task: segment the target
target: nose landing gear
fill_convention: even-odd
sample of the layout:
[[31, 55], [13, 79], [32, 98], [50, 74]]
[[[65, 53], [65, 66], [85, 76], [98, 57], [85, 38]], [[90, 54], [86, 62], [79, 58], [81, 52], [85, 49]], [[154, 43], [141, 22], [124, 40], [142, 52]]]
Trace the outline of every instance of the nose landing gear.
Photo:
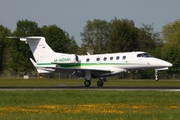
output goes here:
[[155, 81], [159, 81], [158, 75], [158, 71], [156, 69], [155, 71]]

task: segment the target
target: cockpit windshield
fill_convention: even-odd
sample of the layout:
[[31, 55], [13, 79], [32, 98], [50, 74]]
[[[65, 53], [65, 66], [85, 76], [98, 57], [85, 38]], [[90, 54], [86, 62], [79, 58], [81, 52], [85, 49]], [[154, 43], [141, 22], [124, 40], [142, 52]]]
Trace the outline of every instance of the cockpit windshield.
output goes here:
[[145, 58], [149, 57], [153, 57], [153, 56], [147, 53], [140, 53], [142, 54], [137, 54], [137, 57], [147, 57]]

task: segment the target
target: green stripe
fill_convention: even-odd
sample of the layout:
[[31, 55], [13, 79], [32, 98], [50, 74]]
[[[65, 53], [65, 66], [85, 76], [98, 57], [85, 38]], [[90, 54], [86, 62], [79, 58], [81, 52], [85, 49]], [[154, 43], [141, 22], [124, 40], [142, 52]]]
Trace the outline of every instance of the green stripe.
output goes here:
[[[90, 67], [95, 66], [115, 66], [113, 65], [119, 66], [130, 65], [128, 66], [133, 65], [141, 65], [143, 64], [131, 63], [78, 63], [76, 64], [57, 64], [58, 65], [62, 67], [88, 67], [92, 66]], [[41, 65], [39, 66], [43, 65], [41, 66], [46, 65], [55, 65], [55, 64], [47, 63], [39, 63], [36, 65]]]
[[54, 65], [51, 63], [37, 63], [37, 65]]

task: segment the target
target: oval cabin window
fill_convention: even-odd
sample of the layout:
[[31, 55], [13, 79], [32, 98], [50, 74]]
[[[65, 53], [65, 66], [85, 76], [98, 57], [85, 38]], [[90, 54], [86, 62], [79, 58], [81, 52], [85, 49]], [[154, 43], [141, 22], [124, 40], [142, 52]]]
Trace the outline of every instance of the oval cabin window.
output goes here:
[[89, 62], [90, 59], [88, 58], [87, 57], [86, 62]]

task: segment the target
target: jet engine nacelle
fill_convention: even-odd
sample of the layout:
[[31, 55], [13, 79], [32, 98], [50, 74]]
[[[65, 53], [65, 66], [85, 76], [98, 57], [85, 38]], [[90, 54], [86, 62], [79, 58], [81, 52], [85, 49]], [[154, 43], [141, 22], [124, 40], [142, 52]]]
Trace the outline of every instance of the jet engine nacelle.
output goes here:
[[64, 55], [54, 59], [55, 60], [51, 63], [60, 64], [74, 64], [78, 63], [79, 59], [77, 55], [75, 54], [71, 55]]

